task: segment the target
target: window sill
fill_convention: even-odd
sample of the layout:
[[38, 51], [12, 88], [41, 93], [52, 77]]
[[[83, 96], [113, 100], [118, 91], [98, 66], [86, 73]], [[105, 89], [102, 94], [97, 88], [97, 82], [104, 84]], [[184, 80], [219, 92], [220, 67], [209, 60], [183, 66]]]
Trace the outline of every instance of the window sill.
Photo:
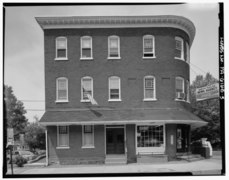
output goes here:
[[106, 59], [111, 60], [120, 60], [122, 58], [120, 57], [109, 57]]
[[53, 60], [60, 61], [67, 61], [68, 60], [67, 56], [66, 58], [56, 58]]
[[120, 99], [109, 99], [108, 102], [119, 102], [123, 100]]
[[155, 59], [156, 57], [157, 56], [148, 57], [144, 57], [143, 55], [142, 59]]
[[70, 149], [70, 147], [68, 146], [65, 146], [61, 147], [56, 147], [56, 149]]
[[84, 60], [88, 61], [86, 60], [93, 60], [93, 58], [91, 57], [85, 58], [81, 57], [80, 60], [84, 61]]
[[185, 61], [185, 59], [183, 58], [175, 57], [174, 59]]
[[157, 99], [143, 99], [143, 101], [157, 101]]
[[83, 103], [87, 102], [90, 102], [90, 100], [82, 100], [81, 98], [80, 102], [85, 102]]
[[56, 100], [55, 103], [68, 103], [70, 101], [66, 100]]
[[83, 146], [80, 148], [85, 149], [91, 149], [96, 147], [94, 146]]
[[175, 101], [187, 102], [184, 100], [184, 99], [175, 99]]

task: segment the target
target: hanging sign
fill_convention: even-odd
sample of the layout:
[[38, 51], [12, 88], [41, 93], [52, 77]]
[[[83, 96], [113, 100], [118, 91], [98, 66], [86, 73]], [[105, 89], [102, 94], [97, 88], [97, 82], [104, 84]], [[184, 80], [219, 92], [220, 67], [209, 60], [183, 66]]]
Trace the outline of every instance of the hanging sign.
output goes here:
[[217, 83], [215, 83], [204, 87], [198, 88], [196, 88], [196, 101], [200, 101], [214, 98], [218, 98], [219, 96], [219, 84]]

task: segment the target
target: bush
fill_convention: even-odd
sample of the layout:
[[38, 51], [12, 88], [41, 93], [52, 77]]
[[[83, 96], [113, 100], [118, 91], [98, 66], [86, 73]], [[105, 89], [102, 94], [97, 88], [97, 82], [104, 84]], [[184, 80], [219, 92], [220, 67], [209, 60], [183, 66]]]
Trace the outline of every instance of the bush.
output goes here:
[[18, 167], [23, 167], [23, 165], [27, 163], [27, 159], [26, 159], [23, 157], [19, 155], [17, 157], [16, 155], [15, 161], [15, 165], [16, 163]]

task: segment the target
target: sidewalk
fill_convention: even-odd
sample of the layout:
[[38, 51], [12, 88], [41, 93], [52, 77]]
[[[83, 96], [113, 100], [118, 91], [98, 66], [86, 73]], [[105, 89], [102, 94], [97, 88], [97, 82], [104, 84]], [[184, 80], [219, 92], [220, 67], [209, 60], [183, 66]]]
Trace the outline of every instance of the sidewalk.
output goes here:
[[219, 175], [221, 174], [222, 164], [221, 157], [217, 156], [207, 159], [194, 162], [180, 161], [174, 161], [165, 163], [149, 164], [138, 164], [136, 163], [124, 165], [63, 165], [43, 167], [34, 167], [14, 168], [14, 174], [32, 174], [36, 175], [43, 174], [89, 174], [120, 173], [160, 173], [165, 172], [169, 173], [180, 172], [190, 172], [194, 175], [211, 175], [209, 174]]

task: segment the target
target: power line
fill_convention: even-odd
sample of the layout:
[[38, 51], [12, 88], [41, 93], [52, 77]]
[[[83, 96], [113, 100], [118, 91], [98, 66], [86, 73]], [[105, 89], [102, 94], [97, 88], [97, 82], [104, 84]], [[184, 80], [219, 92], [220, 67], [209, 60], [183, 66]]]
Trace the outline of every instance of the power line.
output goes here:
[[27, 102], [46, 102], [43, 100], [20, 100], [18, 101]]
[[206, 72], [194, 64], [193, 63], [189, 63], [199, 69], [201, 71], [205, 73], [206, 74], [208, 73]]
[[43, 109], [26, 109], [26, 111], [46, 111]]

